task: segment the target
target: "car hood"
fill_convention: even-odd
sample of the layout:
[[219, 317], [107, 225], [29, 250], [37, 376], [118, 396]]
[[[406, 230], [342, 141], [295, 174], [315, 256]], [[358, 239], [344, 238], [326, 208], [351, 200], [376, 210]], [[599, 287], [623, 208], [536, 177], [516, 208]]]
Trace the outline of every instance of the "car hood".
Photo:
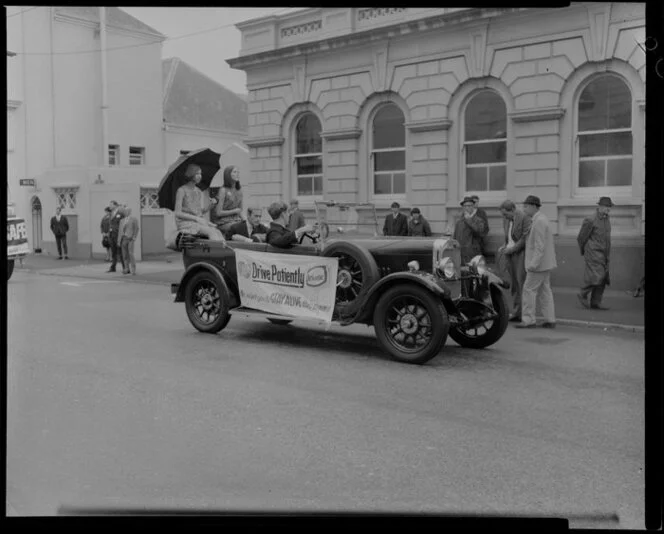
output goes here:
[[448, 237], [441, 237], [437, 238], [431, 237], [424, 238], [414, 237], [378, 237], [376, 238], [361, 238], [353, 239], [347, 238], [341, 239], [335, 238], [326, 240], [326, 246], [334, 242], [352, 242], [372, 252], [372, 254], [409, 254], [421, 252], [426, 252], [430, 254], [433, 249], [434, 242], [438, 239], [449, 239], [450, 245], [454, 246], [457, 242]]

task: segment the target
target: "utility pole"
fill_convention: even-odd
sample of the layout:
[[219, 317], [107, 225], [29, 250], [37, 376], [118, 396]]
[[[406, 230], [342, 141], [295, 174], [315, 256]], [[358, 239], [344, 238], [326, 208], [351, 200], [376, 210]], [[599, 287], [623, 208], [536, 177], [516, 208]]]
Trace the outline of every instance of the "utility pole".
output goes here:
[[107, 115], [108, 107], [107, 82], [107, 63], [106, 50], [107, 46], [106, 21], [106, 7], [99, 7], [100, 29], [101, 68], [102, 98], [101, 110], [102, 112], [102, 147], [101, 145], [102, 166], [105, 167], [109, 165], [108, 146], [108, 119]]

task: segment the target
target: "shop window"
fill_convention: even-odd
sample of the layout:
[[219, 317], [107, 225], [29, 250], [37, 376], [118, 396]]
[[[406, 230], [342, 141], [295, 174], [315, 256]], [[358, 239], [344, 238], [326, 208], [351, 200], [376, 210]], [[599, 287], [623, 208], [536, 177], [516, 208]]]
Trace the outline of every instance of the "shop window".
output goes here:
[[629, 88], [621, 79], [614, 75], [603, 75], [592, 80], [580, 94], [578, 105], [578, 120], [576, 136], [576, 152], [578, 156], [578, 175], [577, 185], [579, 190], [590, 195], [601, 193], [603, 188], [631, 187], [632, 181], [633, 147], [632, 122], [632, 96]]
[[318, 118], [312, 113], [307, 113], [301, 117], [297, 123], [295, 130], [296, 141], [295, 146], [294, 163], [296, 168], [297, 190], [297, 196], [302, 197], [323, 196], [323, 173], [322, 150], [321, 124]]
[[404, 196], [406, 192], [406, 163], [404, 114], [398, 106], [390, 103], [380, 107], [374, 117], [372, 127], [372, 138], [371, 163], [373, 182], [373, 195], [378, 196]]
[[120, 165], [120, 149], [119, 145], [108, 145], [108, 165], [112, 166], [116, 166]]
[[154, 187], [155, 188], [140, 188], [140, 207], [141, 211], [152, 211], [159, 210], [160, 208], [158, 200], [158, 188]]
[[469, 192], [501, 192], [506, 190], [507, 163], [506, 159], [507, 137], [507, 115], [505, 103], [501, 97], [493, 91], [487, 90], [480, 92], [473, 96], [466, 106], [464, 114], [464, 141], [463, 145], [465, 182], [464, 191]]
[[60, 207], [64, 211], [72, 211], [76, 209], [76, 200], [78, 188], [53, 188], [56, 196], [56, 207]]
[[145, 165], [145, 147], [129, 147], [129, 165]]

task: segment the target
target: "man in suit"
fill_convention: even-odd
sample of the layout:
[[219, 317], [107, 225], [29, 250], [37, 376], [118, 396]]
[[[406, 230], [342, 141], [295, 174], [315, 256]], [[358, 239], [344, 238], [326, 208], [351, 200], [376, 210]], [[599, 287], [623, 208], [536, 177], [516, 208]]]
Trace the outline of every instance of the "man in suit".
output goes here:
[[[476, 195], [472, 195], [470, 198], [474, 200], [477, 216], [483, 219], [484, 222], [487, 229], [487, 233], [488, 235], [489, 227], [488, 216], [485, 210], [479, 207], [480, 198]], [[481, 252], [484, 256], [486, 253], [486, 234], [479, 238]]]
[[287, 228], [288, 220], [288, 205], [284, 202], [274, 202], [268, 207], [268, 212], [272, 219], [269, 229], [266, 236], [266, 242], [270, 245], [281, 248], [290, 248], [293, 244], [297, 244], [304, 233], [310, 233], [315, 231], [315, 227], [310, 225], [306, 225], [293, 231]]
[[261, 224], [262, 212], [261, 208], [251, 207], [247, 207], [247, 220], [239, 222], [231, 226], [229, 233], [232, 241], [257, 242], [265, 242], [266, 235], [268, 231], [267, 227]]
[[299, 209], [299, 201], [296, 199], [292, 199], [290, 202], [290, 207], [288, 211], [288, 223], [287, 227], [291, 230], [294, 231], [306, 225], [305, 219], [303, 214]]
[[497, 251], [497, 262], [501, 270], [506, 273], [509, 280], [513, 304], [513, 314], [509, 321], [514, 322], [521, 322], [522, 308], [521, 293], [526, 276], [525, 265], [525, 245], [532, 223], [531, 218], [522, 211], [518, 209], [513, 201], [505, 200], [500, 207], [500, 211], [503, 217], [503, 225], [505, 236], [504, 244]]
[[120, 259], [123, 269], [123, 273], [125, 270], [125, 265], [120, 246], [118, 246], [119, 227], [122, 216], [118, 202], [113, 199], [110, 203], [111, 213], [109, 237], [111, 249], [112, 260], [110, 268], [107, 272], [116, 272], [116, 267], [118, 259]]
[[119, 225], [118, 238], [118, 244], [121, 248], [123, 261], [123, 274], [129, 274], [136, 275], [136, 264], [134, 254], [134, 245], [139, 231], [139, 227], [137, 218], [131, 215], [131, 208], [125, 206], [121, 210], [122, 218]]
[[387, 215], [384, 223], [383, 232], [384, 236], [408, 236], [408, 220], [406, 216], [400, 212], [400, 206], [398, 202], [392, 202], [391, 207], [392, 213]]
[[453, 238], [460, 243], [461, 255], [462, 264], [466, 264], [474, 257], [482, 254], [482, 250], [481, 239], [488, 233], [488, 227], [484, 219], [477, 214], [477, 209], [472, 198], [467, 195], [461, 203], [463, 210], [455, 224]]
[[[577, 297], [580, 303], [586, 308], [605, 310], [610, 309], [600, 303], [606, 286], [610, 285], [609, 268], [611, 241], [611, 225], [609, 217], [610, 210], [613, 205], [610, 197], [600, 197], [596, 214], [584, 219], [579, 233], [577, 237], [578, 244], [585, 263], [583, 285]], [[587, 302], [590, 295], [590, 303]]]
[[526, 238], [525, 257], [526, 278], [523, 285], [522, 300], [522, 322], [517, 324], [516, 328], [536, 328], [535, 305], [539, 302], [544, 318], [543, 328], [555, 328], [555, 312], [553, 295], [550, 284], [550, 273], [557, 266], [552, 232], [547, 217], [540, 211], [541, 201], [537, 196], [528, 195], [523, 204], [523, 210], [532, 220], [531, 228]]
[[59, 257], [59, 261], [63, 259], [63, 250], [64, 252], [64, 259], [68, 259], [68, 253], [66, 237], [69, 227], [67, 217], [61, 214], [61, 208], [57, 206], [55, 216], [52, 217], [50, 223], [50, 227], [55, 237]]

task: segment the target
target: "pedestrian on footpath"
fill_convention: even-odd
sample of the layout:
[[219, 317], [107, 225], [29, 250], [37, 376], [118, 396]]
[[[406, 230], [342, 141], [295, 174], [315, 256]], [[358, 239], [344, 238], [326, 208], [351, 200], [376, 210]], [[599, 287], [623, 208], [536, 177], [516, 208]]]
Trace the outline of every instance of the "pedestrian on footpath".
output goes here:
[[525, 253], [526, 239], [530, 231], [532, 222], [531, 218], [517, 207], [513, 201], [505, 200], [500, 207], [500, 211], [503, 217], [503, 225], [505, 236], [504, 244], [497, 250], [497, 263], [501, 272], [505, 273], [510, 281], [510, 290], [512, 297], [512, 305], [513, 313], [510, 319], [511, 322], [522, 322], [522, 290], [526, 278], [525, 261]]
[[129, 274], [136, 275], [136, 265], [134, 253], [134, 246], [139, 230], [138, 220], [131, 213], [131, 208], [125, 206], [122, 210], [123, 217], [120, 222], [118, 240], [122, 252], [123, 264], [123, 274]]
[[424, 237], [428, 237], [432, 235], [430, 224], [421, 214], [421, 210], [417, 207], [411, 209], [411, 218], [408, 222], [408, 236]]
[[407, 216], [400, 212], [400, 204], [394, 201], [391, 205], [391, 213], [386, 216], [383, 229], [383, 236], [408, 236], [408, 221]]
[[104, 208], [105, 212], [100, 224], [100, 228], [102, 236], [102, 244], [106, 251], [105, 261], [111, 261], [111, 249], [109, 236], [110, 230], [111, 208], [107, 206]]
[[525, 253], [525, 260], [526, 278], [523, 285], [522, 298], [522, 322], [514, 325], [518, 328], [536, 328], [536, 306], [539, 302], [544, 318], [543, 328], [556, 328], [554, 300], [550, 284], [550, 272], [557, 267], [554, 245], [553, 236], [547, 217], [540, 210], [541, 202], [538, 197], [529, 194], [523, 204], [523, 210], [532, 220], [531, 229], [526, 238]]
[[63, 251], [64, 253], [64, 259], [68, 259], [68, 252], [66, 235], [69, 230], [69, 227], [67, 217], [61, 214], [61, 207], [56, 207], [56, 214], [51, 218], [50, 227], [55, 237], [59, 257], [59, 261], [63, 259]]
[[486, 211], [479, 207], [480, 200], [477, 195], [473, 195], [469, 198], [472, 198], [474, 202], [478, 217], [482, 218], [486, 226], [486, 234], [480, 236], [479, 241], [481, 249], [481, 254], [486, 256], [486, 238], [489, 232], [489, 226], [488, 217]]
[[466, 196], [461, 203], [463, 210], [457, 220], [455, 225], [453, 238], [460, 243], [461, 255], [461, 260], [463, 264], [468, 264], [473, 257], [482, 254], [482, 239], [488, 232], [488, 227], [484, 219], [478, 215], [474, 200], [470, 196]]
[[609, 197], [600, 197], [595, 215], [586, 217], [583, 222], [577, 238], [580, 251], [584, 258], [585, 266], [583, 284], [577, 298], [583, 307], [592, 309], [605, 310], [610, 309], [601, 303], [605, 287], [610, 284], [609, 268], [611, 241], [611, 225], [609, 215], [613, 203]]
[[287, 213], [288, 219], [288, 229], [294, 231], [306, 225], [306, 222], [303, 213], [299, 209], [299, 201], [296, 199], [292, 199], [290, 202], [290, 206]]
[[122, 264], [123, 272], [125, 269], [124, 261], [122, 257], [121, 249], [118, 245], [119, 226], [122, 216], [118, 202], [113, 200], [110, 202], [111, 216], [109, 228], [109, 237], [111, 249], [112, 260], [110, 268], [107, 272], [116, 272], [116, 267], [118, 258]]

